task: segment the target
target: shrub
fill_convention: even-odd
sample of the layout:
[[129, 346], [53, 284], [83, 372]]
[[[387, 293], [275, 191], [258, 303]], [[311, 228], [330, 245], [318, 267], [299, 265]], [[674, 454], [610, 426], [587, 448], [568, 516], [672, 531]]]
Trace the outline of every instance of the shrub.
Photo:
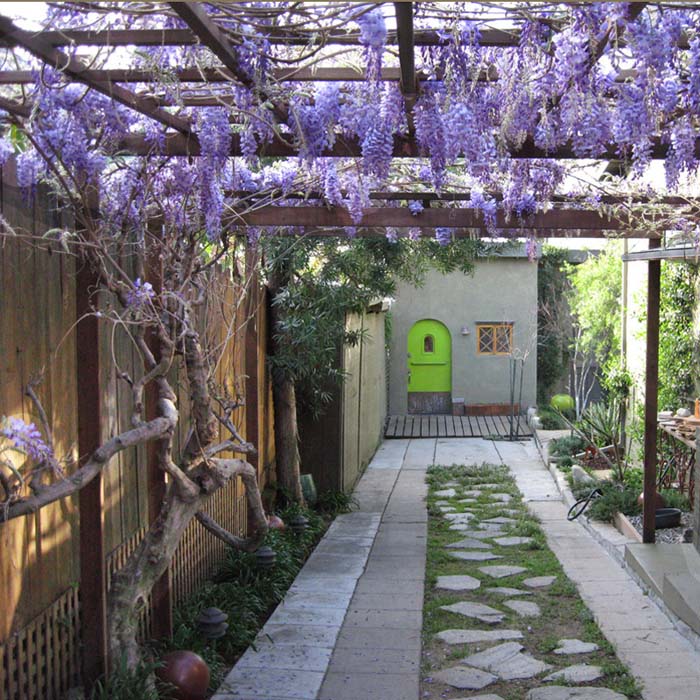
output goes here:
[[159, 700], [159, 689], [164, 690], [171, 688], [159, 682], [153, 683], [153, 675], [159, 664], [145, 662], [138, 665], [133, 669], [127, 668], [126, 658], [122, 656], [117, 667], [113, 669], [109, 677], [98, 681], [90, 694], [90, 700]]
[[538, 408], [538, 415], [541, 421], [542, 429], [547, 430], [562, 430], [568, 427], [562, 418], [561, 415], [551, 408], [544, 406], [546, 407]]
[[615, 513], [620, 512], [626, 515], [638, 515], [641, 511], [640, 507], [637, 503], [637, 499], [639, 495], [639, 491], [626, 486], [611, 482], [604, 482], [599, 486], [603, 493], [600, 497], [593, 500], [590, 505], [587, 512], [589, 517], [593, 519], [608, 522], [612, 522]]
[[575, 435], [560, 438], [556, 438], [551, 441], [549, 449], [550, 455], [558, 457], [571, 457], [578, 453], [584, 451], [587, 446], [587, 442], [582, 437]]
[[559, 394], [552, 396], [550, 403], [551, 407], [560, 412], [571, 411], [575, 408], [574, 398], [567, 394]]

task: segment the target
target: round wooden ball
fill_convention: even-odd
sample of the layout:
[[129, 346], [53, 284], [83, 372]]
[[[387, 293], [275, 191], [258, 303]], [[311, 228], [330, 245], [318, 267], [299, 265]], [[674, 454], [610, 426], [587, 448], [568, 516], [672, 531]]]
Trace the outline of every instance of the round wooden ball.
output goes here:
[[205, 700], [210, 681], [210, 671], [205, 661], [196, 653], [189, 651], [175, 651], [168, 654], [162, 659], [163, 665], [157, 669], [157, 675], [161, 680], [174, 688], [168, 697], [174, 700]]
[[[656, 491], [655, 498], [655, 509], [664, 508], [667, 506], [667, 502], [662, 494]], [[638, 496], [637, 502], [640, 507], [643, 507], [644, 499], [644, 494], [643, 492]]]
[[279, 516], [272, 514], [274, 515], [269, 515], [267, 519], [269, 528], [271, 529], [278, 530], [281, 532], [285, 530], [286, 526], [283, 520]]

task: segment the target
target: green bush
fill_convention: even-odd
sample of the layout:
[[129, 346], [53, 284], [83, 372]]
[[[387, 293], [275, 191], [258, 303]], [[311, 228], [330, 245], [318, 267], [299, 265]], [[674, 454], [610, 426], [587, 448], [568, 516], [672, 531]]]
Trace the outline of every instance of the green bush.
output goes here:
[[612, 522], [615, 513], [620, 512], [626, 515], [638, 515], [641, 511], [640, 507], [637, 502], [639, 491], [626, 486], [611, 482], [603, 482], [600, 486], [603, 495], [593, 500], [590, 505], [587, 512], [588, 516], [593, 519], [608, 522]]
[[629, 467], [624, 474], [624, 484], [632, 490], [636, 490], [638, 494], [642, 492], [644, 478], [643, 469], [636, 467]]
[[[283, 598], [309, 554], [326, 529], [327, 522], [319, 513], [293, 504], [277, 514], [287, 523], [299, 513], [308, 519], [307, 531], [298, 535], [290, 531], [269, 530], [263, 543], [276, 552], [275, 564], [271, 569], [263, 570], [257, 568], [255, 553], [229, 549], [222, 564], [212, 579], [199, 587], [197, 592], [174, 611], [174, 637], [157, 650], [162, 654], [172, 649], [190, 649], [201, 655], [209, 665], [211, 672], [211, 688], [215, 689], [222, 682], [224, 669], [232, 664], [254, 641], [260, 629], [272, 610]], [[201, 611], [209, 607], [217, 607], [228, 615], [228, 629], [223, 637], [210, 641], [203, 639], [198, 631], [196, 620]], [[334, 503], [342, 505], [342, 499], [334, 499]], [[150, 700], [150, 696], [144, 695], [137, 697]], [[123, 700], [130, 700], [131, 696], [125, 696]]]
[[319, 494], [314, 508], [321, 513], [334, 517], [339, 514], [348, 513], [360, 506], [357, 501], [351, 494], [342, 491], [328, 490]]
[[550, 442], [549, 451], [550, 455], [557, 457], [571, 457], [585, 450], [588, 444], [582, 437], [575, 435], [554, 439]]
[[560, 414], [551, 408], [544, 406], [538, 409], [538, 415], [541, 421], [542, 429], [547, 430], [563, 430], [568, 428], [567, 424], [562, 418]]
[[551, 397], [550, 403], [551, 407], [560, 412], [571, 411], [575, 408], [574, 398], [567, 394], [557, 394]]
[[688, 512], [692, 510], [690, 502], [687, 495], [681, 493], [675, 489], [661, 489], [660, 493], [665, 499], [667, 507], [679, 509], [684, 512]]
[[107, 679], [102, 679], [97, 682], [90, 695], [90, 700], [159, 700], [160, 695], [159, 690], [166, 690], [172, 688], [158, 681], [154, 685], [153, 676], [159, 664], [148, 662], [141, 663], [133, 669], [127, 668], [126, 658], [122, 657]]

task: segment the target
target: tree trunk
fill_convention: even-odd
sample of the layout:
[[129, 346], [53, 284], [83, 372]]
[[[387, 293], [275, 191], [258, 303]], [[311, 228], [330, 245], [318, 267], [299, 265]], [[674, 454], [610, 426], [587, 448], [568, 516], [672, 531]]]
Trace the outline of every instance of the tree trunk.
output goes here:
[[[276, 471], [278, 485], [285, 489], [291, 498], [303, 505], [304, 501], [300, 478], [300, 456], [298, 446], [298, 430], [295, 382], [281, 370], [275, 368], [272, 372], [272, 386], [273, 392]], [[273, 300], [290, 282], [289, 270], [282, 266], [270, 274], [267, 285]], [[272, 357], [276, 356], [279, 340], [277, 335], [280, 331], [283, 313], [278, 306], [273, 303], [270, 307], [270, 314], [272, 333], [270, 348]]]
[[297, 406], [296, 401], [295, 385], [293, 381], [285, 377], [279, 372], [273, 371], [272, 381], [275, 416], [274, 428], [275, 436], [277, 480], [279, 485], [286, 490], [293, 499], [302, 505], [304, 501], [300, 478], [300, 456], [298, 446]]

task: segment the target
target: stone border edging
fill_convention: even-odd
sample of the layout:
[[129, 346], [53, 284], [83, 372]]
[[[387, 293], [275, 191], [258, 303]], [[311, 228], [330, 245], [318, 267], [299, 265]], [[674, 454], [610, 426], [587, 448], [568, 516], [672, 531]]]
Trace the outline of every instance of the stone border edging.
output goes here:
[[[315, 700], [327, 671], [335, 644], [360, 577], [363, 573], [380, 523], [380, 514], [355, 512], [337, 516], [319, 541], [282, 600], [259, 632], [253, 646], [249, 647], [228, 674], [211, 700], [232, 700], [241, 695], [248, 698], [257, 697], [269, 700]], [[357, 548], [357, 552], [340, 554], [336, 552], [338, 547]]]
[[[588, 519], [582, 520], [578, 518], [577, 523], [589, 532], [594, 539], [614, 558], [651, 601], [663, 612], [676, 629], [696, 650], [700, 651], [700, 636], [674, 613], [658, 595], [654, 593], [646, 583], [626, 562], [624, 552], [620, 552], [619, 547], [606, 537], [606, 530], [613, 530], [627, 540], [627, 544], [637, 544], [639, 542], [620, 533], [614, 526], [605, 523], [593, 524]], [[552, 476], [565, 504], [571, 507], [576, 501], [563, 473], [553, 463], [549, 463], [545, 453], [545, 449], [535, 429], [535, 443], [545, 466]]]

